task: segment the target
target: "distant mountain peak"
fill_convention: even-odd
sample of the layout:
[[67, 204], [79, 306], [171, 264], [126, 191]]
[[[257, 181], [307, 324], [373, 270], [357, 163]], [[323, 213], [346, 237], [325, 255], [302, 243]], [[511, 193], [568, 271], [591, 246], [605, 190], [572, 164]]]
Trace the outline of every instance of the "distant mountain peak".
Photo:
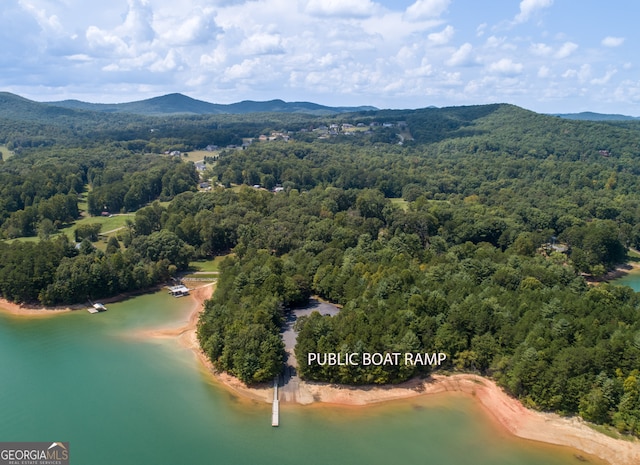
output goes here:
[[564, 119], [581, 120], [588, 121], [622, 121], [639, 120], [640, 117], [636, 117], [618, 114], [604, 114], [593, 112], [582, 112], [578, 113], [556, 114], [552, 115], [557, 116]]

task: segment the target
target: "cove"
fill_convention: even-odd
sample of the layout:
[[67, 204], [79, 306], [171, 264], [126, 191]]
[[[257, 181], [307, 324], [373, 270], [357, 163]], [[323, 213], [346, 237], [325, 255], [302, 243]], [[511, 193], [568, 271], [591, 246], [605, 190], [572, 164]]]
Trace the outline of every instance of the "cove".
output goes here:
[[280, 428], [270, 427], [270, 405], [239, 398], [210, 379], [191, 351], [183, 348], [173, 339], [153, 339], [140, 336], [143, 331], [180, 326], [193, 304], [189, 299], [175, 299], [161, 291], [107, 306], [109, 311], [95, 316], [81, 310], [45, 319], [30, 319], [0, 314], [0, 441], [69, 441], [72, 465], [279, 464], [361, 464], [418, 463], [432, 465], [578, 465], [573, 450], [516, 439], [501, 431], [468, 396], [444, 395], [417, 398], [361, 408], [283, 405]]

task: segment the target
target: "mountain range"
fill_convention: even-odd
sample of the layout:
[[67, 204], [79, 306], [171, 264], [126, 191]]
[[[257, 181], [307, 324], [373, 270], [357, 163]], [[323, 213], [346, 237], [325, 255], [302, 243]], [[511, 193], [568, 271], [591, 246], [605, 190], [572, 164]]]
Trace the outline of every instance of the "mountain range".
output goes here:
[[114, 113], [129, 113], [152, 116], [178, 114], [238, 114], [272, 112], [285, 113], [301, 113], [321, 116], [341, 113], [378, 110], [371, 106], [349, 107], [330, 107], [308, 102], [286, 102], [282, 100], [258, 101], [247, 100], [230, 104], [217, 104], [195, 99], [178, 93], [174, 93], [144, 100], [125, 103], [111, 104], [100, 104], [83, 102], [78, 100], [68, 100], [46, 103], [53, 106], [72, 109]]
[[[0, 92], [0, 117], [22, 120], [29, 120], [31, 115], [36, 119], [49, 116], [74, 116], [76, 111], [115, 114], [126, 114], [150, 116], [246, 114], [253, 113], [276, 113], [303, 114], [317, 116], [329, 116], [339, 114], [380, 110], [374, 106], [338, 107], [326, 106], [310, 102], [288, 102], [278, 99], [266, 101], [255, 101], [249, 100], [228, 104], [217, 104], [195, 99], [179, 93], [174, 93], [138, 101], [107, 104], [86, 102], [78, 100], [69, 100], [46, 102], [38, 102], [7, 92]], [[558, 113], [550, 115], [565, 119], [589, 121], [631, 121], [640, 120], [640, 117], [636, 117], [618, 114], [604, 114], [592, 112], [583, 112], [579, 113]], [[431, 105], [428, 109], [437, 109]]]
[[583, 112], [579, 113], [559, 114], [554, 114], [554, 115], [565, 119], [579, 120], [590, 121], [625, 121], [640, 120], [640, 117], [636, 117], [618, 114], [605, 114], [590, 112]]

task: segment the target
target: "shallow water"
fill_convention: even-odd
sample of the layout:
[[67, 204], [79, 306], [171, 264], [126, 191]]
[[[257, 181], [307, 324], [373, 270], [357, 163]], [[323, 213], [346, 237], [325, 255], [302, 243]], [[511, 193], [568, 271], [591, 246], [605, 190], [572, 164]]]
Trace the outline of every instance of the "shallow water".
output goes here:
[[108, 305], [108, 312], [95, 315], [79, 311], [44, 319], [30, 319], [0, 314], [0, 441], [70, 441], [71, 464], [78, 465], [297, 464], [352, 464], [505, 465], [576, 465], [575, 451], [512, 438], [495, 427], [470, 398], [457, 395], [432, 396], [364, 408], [347, 408], [282, 406], [280, 428], [270, 427], [270, 406], [238, 398], [216, 383], [202, 370], [193, 353], [171, 339], [140, 338], [141, 330], [181, 325], [193, 302], [189, 299], [175, 299], [162, 292]]

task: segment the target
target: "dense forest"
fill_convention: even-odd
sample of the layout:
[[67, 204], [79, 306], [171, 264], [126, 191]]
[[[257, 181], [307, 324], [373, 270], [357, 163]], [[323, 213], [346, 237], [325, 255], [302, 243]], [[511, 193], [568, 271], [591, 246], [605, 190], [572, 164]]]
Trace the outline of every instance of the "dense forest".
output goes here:
[[[629, 250], [640, 246], [640, 124], [560, 120], [504, 104], [409, 111], [373, 111], [322, 117], [295, 115], [142, 117], [124, 116], [119, 122], [92, 114], [85, 121], [70, 109], [59, 110], [65, 123], [5, 116], [0, 123], [0, 137], [16, 155], [0, 164], [0, 230], [7, 239], [40, 234], [41, 240], [0, 242], [0, 295], [16, 302], [68, 303], [150, 286], [185, 270], [191, 260], [233, 252], [223, 263], [216, 293], [207, 304], [197, 331], [201, 346], [217, 368], [229, 372], [248, 383], [268, 381], [280, 372], [285, 355], [280, 332], [286, 312], [318, 295], [343, 307], [336, 317], [313, 314], [299, 321], [296, 354], [303, 379], [349, 384], [394, 383], [430, 373], [430, 366], [308, 366], [307, 352], [446, 352], [446, 369], [476, 372], [491, 377], [530, 407], [581, 416], [589, 421], [613, 425], [622, 432], [640, 435], [640, 296], [627, 287], [589, 283], [626, 259]], [[98, 231], [88, 226], [76, 230], [77, 245], [59, 233], [79, 217], [79, 196], [87, 194], [86, 214], [132, 213], [127, 225], [101, 250], [91, 243]], [[187, 158], [165, 156], [164, 151], [202, 148], [209, 144], [227, 145], [273, 132], [275, 140], [217, 151], [203, 175], [214, 186], [210, 191], [197, 190], [199, 175]]]

